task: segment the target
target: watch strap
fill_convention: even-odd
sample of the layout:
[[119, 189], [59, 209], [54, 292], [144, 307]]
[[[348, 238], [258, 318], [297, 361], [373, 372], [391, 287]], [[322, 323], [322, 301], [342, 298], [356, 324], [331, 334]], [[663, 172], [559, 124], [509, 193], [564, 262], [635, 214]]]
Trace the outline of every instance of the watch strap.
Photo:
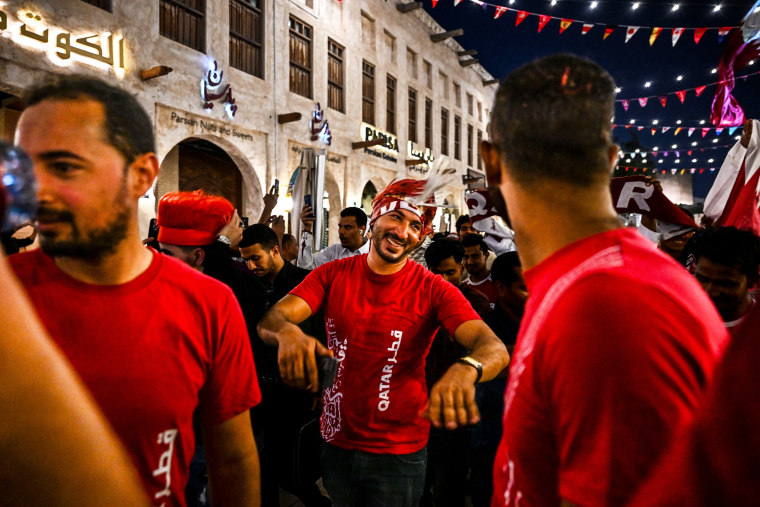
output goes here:
[[469, 365], [476, 369], [477, 375], [475, 382], [477, 384], [480, 380], [482, 376], [483, 370], [482, 363], [473, 358], [469, 356], [465, 356], [458, 359], [457, 362]]

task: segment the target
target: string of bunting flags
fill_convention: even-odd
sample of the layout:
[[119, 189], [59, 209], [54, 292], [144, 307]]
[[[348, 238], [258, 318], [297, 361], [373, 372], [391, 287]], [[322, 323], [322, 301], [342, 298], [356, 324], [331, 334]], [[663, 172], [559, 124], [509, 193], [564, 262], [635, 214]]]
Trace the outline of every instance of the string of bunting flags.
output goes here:
[[701, 153], [705, 151], [731, 148], [734, 144], [725, 144], [727, 145], [712, 146], [690, 149], [651, 150], [647, 151], [641, 150], [638, 152], [633, 151], [629, 152], [619, 151], [619, 158], [630, 157], [636, 157], [637, 154], [641, 154], [642, 158], [646, 158], [646, 155], [661, 156], [668, 156], [672, 152], [676, 157], [680, 157], [680, 153], [683, 151], [687, 153], [687, 155], [691, 156], [693, 152], [697, 151]]
[[[663, 107], [666, 107], [668, 96], [676, 95], [682, 104], [685, 102], [687, 92], [694, 91], [696, 96], [699, 97], [708, 86], [716, 86], [720, 84], [724, 84], [729, 81], [724, 80], [706, 84], [701, 86], [679, 90], [674, 92], [670, 92], [660, 95], [654, 95], [634, 98], [622, 99], [616, 99], [616, 102], [621, 103], [626, 112], [632, 103], [638, 103], [641, 108], [644, 108], [649, 103], [649, 99], [656, 98]], [[760, 71], [755, 72], [736, 77], [735, 79], [745, 79], [760, 74]]]
[[660, 127], [651, 125], [641, 126], [612, 124], [612, 130], [622, 127], [627, 129], [634, 128], [638, 131], [650, 130], [651, 135], [656, 135], [658, 132], [664, 134], [672, 129], [674, 137], [684, 130], [688, 131], [686, 136], [691, 137], [695, 131], [700, 130], [703, 138], [711, 131], [714, 131], [715, 135], [719, 136], [724, 130], [728, 131], [729, 137], [740, 127], [737, 126], [725, 128], [717, 127], [692, 127], [670, 126], [664, 126]]
[[[616, 166], [616, 172], [638, 172], [644, 173], [649, 171], [654, 174], [659, 172], [665, 175], [668, 171], [667, 169], [660, 169], [654, 168], [627, 166]], [[701, 168], [693, 168], [684, 168], [680, 169], [680, 174], [684, 175], [687, 170], [692, 174], [698, 173], [702, 175], [705, 171], [714, 172], [717, 167]], [[679, 173], [679, 168], [671, 168], [669, 171], [672, 175]]]
[[[515, 26], [520, 25], [527, 17], [538, 17], [538, 33], [552, 20], [560, 21], [559, 32], [561, 34], [573, 24], [582, 24], [581, 33], [586, 36], [596, 25], [604, 28], [603, 40], [607, 39], [620, 26], [613, 24], [588, 22], [580, 20], [559, 17], [515, 9], [480, 0], [470, 0], [470, 1], [485, 8], [494, 8], [494, 19], [500, 19], [507, 11], [516, 13]], [[733, 30], [736, 26], [710, 27], [697, 27], [693, 28], [681, 27], [626, 26], [626, 44], [640, 29], [650, 30], [649, 42], [650, 47], [664, 30], [671, 30], [671, 43], [674, 47], [685, 31], [693, 31], [693, 41], [697, 45], [708, 30], [717, 30], [719, 42]], [[432, 7], [435, 8], [439, 0], [432, 0]], [[459, 5], [463, 0], [454, 0], [454, 6]]]

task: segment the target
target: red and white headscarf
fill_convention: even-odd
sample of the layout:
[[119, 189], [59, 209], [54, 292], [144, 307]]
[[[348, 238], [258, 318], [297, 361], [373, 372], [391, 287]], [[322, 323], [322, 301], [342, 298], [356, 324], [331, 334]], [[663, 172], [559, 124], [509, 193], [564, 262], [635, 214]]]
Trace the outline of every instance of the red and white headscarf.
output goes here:
[[157, 223], [159, 231], [157, 240], [162, 243], [183, 246], [202, 246], [212, 244], [217, 236], [219, 230], [230, 221], [236, 208], [225, 197], [205, 194], [201, 189], [193, 192], [180, 191], [167, 193], [160, 199], [158, 204]]

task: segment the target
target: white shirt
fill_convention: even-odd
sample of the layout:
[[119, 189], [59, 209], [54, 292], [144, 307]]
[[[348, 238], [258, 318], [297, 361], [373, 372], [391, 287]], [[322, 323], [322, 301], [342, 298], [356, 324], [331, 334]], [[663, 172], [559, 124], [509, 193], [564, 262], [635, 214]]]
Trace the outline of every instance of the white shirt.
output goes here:
[[321, 265], [331, 261], [340, 259], [369, 252], [369, 240], [366, 238], [364, 244], [356, 250], [352, 251], [338, 243], [329, 246], [323, 250], [313, 253], [312, 248], [312, 233], [304, 230], [299, 248], [299, 252], [296, 265], [301, 268], [312, 270]]

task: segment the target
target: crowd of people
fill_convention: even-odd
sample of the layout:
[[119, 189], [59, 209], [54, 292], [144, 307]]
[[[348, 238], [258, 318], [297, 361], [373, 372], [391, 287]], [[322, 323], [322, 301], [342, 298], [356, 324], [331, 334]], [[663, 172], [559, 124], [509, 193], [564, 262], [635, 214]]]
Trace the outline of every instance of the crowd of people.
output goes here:
[[554, 55], [523, 66], [504, 78], [497, 92], [487, 139], [480, 147], [496, 209], [513, 231], [517, 251], [494, 251], [465, 213], [457, 220], [455, 233], [433, 232], [437, 195], [446, 178], [396, 180], [375, 197], [370, 216], [355, 206], [340, 211], [338, 243], [316, 252], [312, 240], [314, 218], [308, 205], [300, 212], [301, 238], [290, 235], [282, 216], [271, 216], [277, 202], [275, 186], [265, 195], [259, 223], [246, 226], [228, 199], [198, 191], [169, 192], [158, 200], [155, 237], [139, 237], [137, 201], [152, 186], [158, 171], [151, 120], [132, 95], [88, 76], [59, 77], [28, 92], [14, 141], [33, 161], [38, 203], [31, 231], [6, 236], [0, 270], [3, 325], [0, 355], [0, 498], [27, 505], [278, 506], [282, 489], [309, 506], [734, 505], [752, 504], [760, 493], [757, 405], [760, 314], [756, 289], [760, 273], [760, 239], [754, 232], [724, 225], [673, 227], [645, 216], [640, 231], [623, 225], [610, 195], [610, 172], [619, 154], [610, 132], [615, 90], [613, 79], [595, 63], [572, 55]]

